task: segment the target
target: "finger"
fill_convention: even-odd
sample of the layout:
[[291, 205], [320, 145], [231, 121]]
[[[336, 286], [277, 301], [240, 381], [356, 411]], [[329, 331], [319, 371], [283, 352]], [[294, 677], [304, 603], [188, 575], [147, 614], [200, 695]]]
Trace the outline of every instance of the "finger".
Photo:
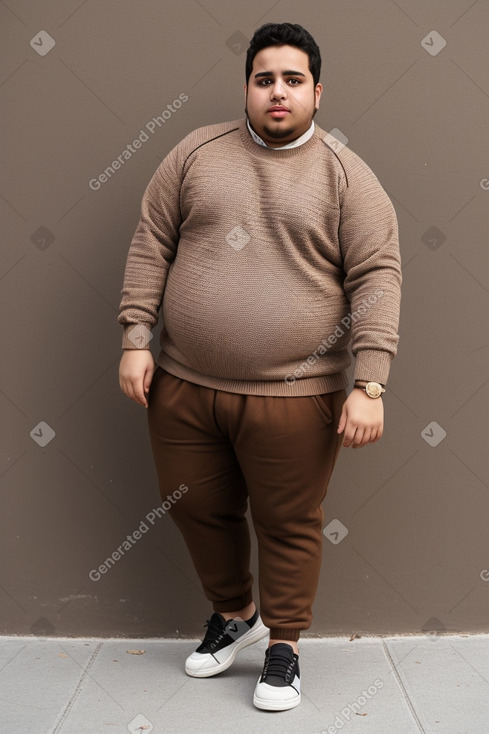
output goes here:
[[342, 433], [345, 427], [346, 423], [346, 411], [343, 407], [342, 411], [338, 425], [337, 431], [338, 433]]
[[373, 441], [374, 434], [373, 430], [368, 427], [364, 429], [362, 438], [360, 446], [365, 446]]
[[133, 381], [129, 378], [126, 383], [126, 391], [125, 391], [128, 398], [135, 402], [137, 402], [137, 398], [135, 392]]
[[371, 430], [369, 442], [371, 443], [375, 443], [376, 442], [381, 438], [382, 434], [382, 430], [377, 427], [375, 427], [371, 429]]
[[145, 400], [144, 396], [142, 392], [142, 381], [140, 385], [138, 380], [134, 378], [130, 378], [127, 382], [127, 396], [136, 403], [145, 407]]
[[348, 425], [345, 429], [345, 434], [343, 444], [343, 446], [348, 447], [351, 445], [354, 440], [355, 436], [355, 429], [352, 430]]
[[153, 376], [154, 372], [154, 368], [149, 368], [145, 375], [144, 382], [144, 390], [146, 402], [147, 404], [147, 399], [152, 381]]
[[143, 381], [138, 381], [135, 388], [135, 398], [138, 403], [139, 404], [144, 407], [147, 407], [147, 402], [145, 394], [143, 385]]
[[353, 445], [354, 448], [357, 448], [363, 446], [364, 429], [360, 427], [357, 427], [355, 435], [355, 439]]
[[373, 443], [376, 441], [376, 437], [377, 433], [375, 428], [370, 428], [372, 429], [367, 429], [366, 434], [367, 432], [367, 437], [365, 441], [365, 444], [369, 443]]
[[364, 431], [362, 439], [361, 446], [364, 446], [371, 442], [372, 438], [372, 433], [371, 429], [366, 428]]
[[130, 386], [128, 382], [125, 378], [121, 378], [120, 383], [121, 389], [125, 395], [129, 398], [131, 397], [130, 390]]

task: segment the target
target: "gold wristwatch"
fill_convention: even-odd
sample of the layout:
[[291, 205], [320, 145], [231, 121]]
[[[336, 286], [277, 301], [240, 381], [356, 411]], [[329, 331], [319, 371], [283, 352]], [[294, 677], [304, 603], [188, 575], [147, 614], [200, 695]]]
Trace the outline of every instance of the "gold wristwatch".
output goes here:
[[371, 398], [377, 398], [381, 396], [385, 392], [385, 388], [378, 382], [368, 381], [365, 385], [355, 384], [354, 387], [355, 388], [361, 389], [365, 391], [367, 395]]

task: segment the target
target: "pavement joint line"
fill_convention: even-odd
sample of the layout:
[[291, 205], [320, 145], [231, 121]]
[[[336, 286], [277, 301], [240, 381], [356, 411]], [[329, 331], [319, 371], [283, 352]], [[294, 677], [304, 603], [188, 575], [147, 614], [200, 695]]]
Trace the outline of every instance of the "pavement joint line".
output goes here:
[[385, 655], [390, 665], [398, 685], [403, 697], [420, 733], [421, 734], [426, 734], [426, 731], [421, 722], [417, 714], [413, 703], [406, 689], [403, 681], [398, 671], [386, 642], [383, 639], [382, 643], [382, 647]]
[[91, 655], [87, 664], [82, 670], [82, 673], [78, 681], [74, 691], [60, 713], [56, 723], [51, 733], [55, 734], [60, 731], [70, 712], [76, 700], [80, 694], [89, 669], [93, 663], [101, 648], [103, 643], [99, 642], [96, 648]]

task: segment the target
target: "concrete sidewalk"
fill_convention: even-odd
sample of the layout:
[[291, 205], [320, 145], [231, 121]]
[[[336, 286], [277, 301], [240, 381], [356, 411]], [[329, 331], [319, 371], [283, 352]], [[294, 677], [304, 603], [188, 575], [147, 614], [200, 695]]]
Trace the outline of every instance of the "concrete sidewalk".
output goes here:
[[302, 639], [300, 645], [302, 704], [287, 712], [263, 712], [252, 705], [253, 690], [262, 667], [267, 638], [242, 651], [230, 669], [211, 679], [188, 678], [183, 669], [184, 660], [198, 645], [194, 640], [0, 637], [0, 734], [164, 734], [266, 733], [315, 734], [485, 734], [489, 734], [489, 635], [455, 636], [436, 635], [415, 637]]

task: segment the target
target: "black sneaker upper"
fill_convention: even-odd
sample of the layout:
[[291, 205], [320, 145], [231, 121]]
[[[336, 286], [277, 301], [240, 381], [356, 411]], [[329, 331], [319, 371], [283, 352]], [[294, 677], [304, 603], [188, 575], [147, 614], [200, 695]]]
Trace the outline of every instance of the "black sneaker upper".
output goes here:
[[220, 613], [214, 612], [209, 620], [206, 620], [207, 631], [203, 640], [196, 652], [205, 654], [207, 653], [211, 654], [216, 652], [233, 643], [252, 628], [259, 616], [258, 608], [249, 620], [243, 620], [231, 619], [226, 621]]
[[296, 676], [300, 679], [299, 660], [299, 656], [295, 653], [290, 645], [286, 643], [276, 643], [266, 650], [264, 667], [260, 681], [273, 686], [282, 687], [292, 685]]

